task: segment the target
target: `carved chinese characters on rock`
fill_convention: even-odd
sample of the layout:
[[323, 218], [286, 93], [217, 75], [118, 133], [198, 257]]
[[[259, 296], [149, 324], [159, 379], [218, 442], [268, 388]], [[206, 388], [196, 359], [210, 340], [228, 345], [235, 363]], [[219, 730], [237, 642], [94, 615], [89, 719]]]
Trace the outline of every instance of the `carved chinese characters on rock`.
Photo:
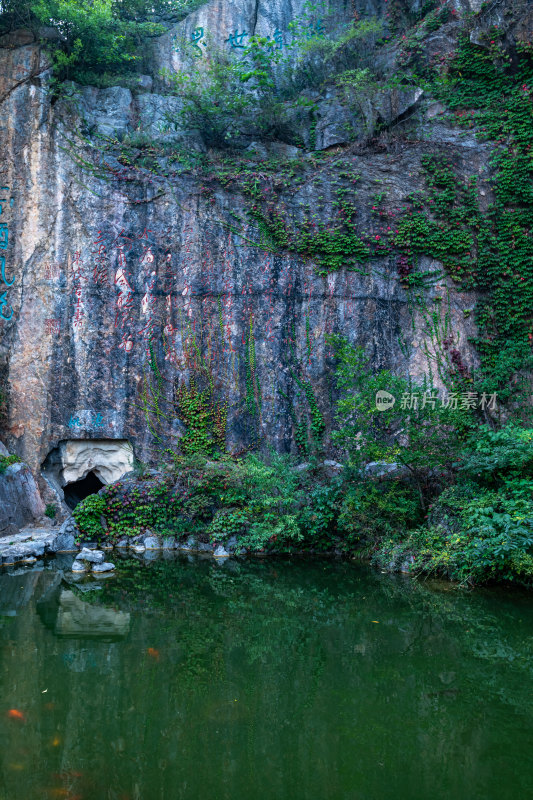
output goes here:
[[51, 336], [55, 336], [59, 335], [60, 331], [60, 319], [47, 318], [44, 320], [45, 324], [45, 331], [46, 335]]
[[126, 258], [126, 252], [131, 250], [132, 242], [130, 238], [125, 236], [123, 229], [113, 244], [117, 243], [117, 268], [115, 272], [114, 284], [118, 291], [115, 307], [115, 328], [121, 330], [122, 338], [119, 348], [128, 354], [132, 351], [134, 344], [132, 331], [133, 321], [133, 297], [134, 291], [132, 286]]
[[[75, 333], [91, 322], [87, 334], [99, 338], [106, 353], [121, 351], [124, 359], [131, 354], [140, 365], [161, 348], [165, 361], [179, 371], [190, 369], [193, 360], [200, 356], [217, 373], [228, 367], [238, 383], [244, 351], [254, 364], [254, 340], [273, 351], [278, 337], [290, 348], [295, 348], [303, 333], [307, 363], [314, 357], [317, 338], [334, 328], [334, 315], [326, 314], [311, 322], [308, 310], [301, 329], [283, 320], [282, 308], [297, 292], [308, 309], [312, 302], [312, 280], [296, 272], [290, 259], [270, 254], [255, 257], [254, 268], [237, 270], [241, 246], [231, 233], [215, 229], [198, 233], [190, 217], [185, 216], [178, 235], [174, 225], [158, 231], [113, 227], [113, 221], [103, 221], [93, 231], [85, 246], [71, 255], [68, 263], [69, 287], [74, 305], [71, 331]], [[48, 310], [43, 327], [44, 336], [58, 337], [65, 332], [65, 322], [55, 318], [58, 314]], [[328, 302], [333, 299], [335, 280], [328, 282]], [[56, 271], [52, 262], [47, 273], [53, 280]], [[257, 295], [266, 301], [257, 306]]]
[[15, 283], [15, 278], [8, 279], [8, 271], [7, 255], [9, 240], [9, 231], [7, 217], [8, 209], [12, 208], [14, 202], [12, 197], [10, 200], [10, 189], [7, 185], [0, 188], [0, 297], [0, 319], [8, 321], [13, 317], [13, 309], [9, 302], [8, 295], [8, 289]]
[[[175, 34], [172, 39], [172, 49], [178, 52], [189, 53], [198, 58], [202, 57], [206, 51], [202, 49], [207, 47], [206, 37], [209, 38], [209, 34], [202, 26], [197, 26], [184, 37]], [[246, 50], [255, 39], [250, 35], [246, 29], [237, 28], [229, 32], [227, 37], [224, 41], [232, 52]], [[326, 29], [322, 19], [307, 20], [300, 32], [309, 39], [326, 36]], [[288, 45], [287, 33], [276, 27], [272, 34], [267, 34], [266, 39], [275, 49], [281, 50]]]
[[93, 243], [93, 279], [95, 284], [105, 286], [109, 286], [108, 269], [108, 260], [107, 253], [102, 231], [98, 231], [98, 235], [96, 239]]
[[83, 295], [83, 284], [87, 282], [84, 274], [80, 250], [74, 253], [72, 264], [72, 273], [75, 298], [75, 310], [73, 322], [73, 327], [75, 331], [79, 331], [82, 327], [86, 316], [84, 304], [82, 299]]
[[139, 332], [145, 344], [146, 351], [149, 352], [150, 344], [154, 337], [157, 324], [155, 313], [155, 306], [156, 300], [154, 292], [156, 282], [155, 257], [152, 251], [152, 247], [148, 243], [148, 234], [153, 232], [145, 230], [143, 234], [140, 238], [144, 239], [143, 246], [143, 254], [141, 260], [142, 277], [144, 286], [144, 293], [141, 303], [141, 318], [144, 324]]
[[54, 262], [45, 262], [45, 280], [50, 281], [55, 281], [59, 279], [61, 269], [59, 264]]

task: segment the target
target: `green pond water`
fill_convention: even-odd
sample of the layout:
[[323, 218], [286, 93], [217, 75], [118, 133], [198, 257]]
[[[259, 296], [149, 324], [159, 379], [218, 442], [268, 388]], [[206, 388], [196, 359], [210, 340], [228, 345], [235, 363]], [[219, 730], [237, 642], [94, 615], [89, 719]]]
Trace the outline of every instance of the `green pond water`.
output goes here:
[[520, 799], [533, 797], [533, 598], [526, 593], [497, 590], [460, 591], [451, 586], [385, 575], [351, 563], [317, 560], [257, 560], [217, 564], [212, 560], [180, 558], [150, 562], [118, 561], [118, 575], [105, 581], [69, 584], [65, 560], [29, 571], [0, 572], [0, 800], [43, 800], [63, 797], [72, 800], [352, 800]]

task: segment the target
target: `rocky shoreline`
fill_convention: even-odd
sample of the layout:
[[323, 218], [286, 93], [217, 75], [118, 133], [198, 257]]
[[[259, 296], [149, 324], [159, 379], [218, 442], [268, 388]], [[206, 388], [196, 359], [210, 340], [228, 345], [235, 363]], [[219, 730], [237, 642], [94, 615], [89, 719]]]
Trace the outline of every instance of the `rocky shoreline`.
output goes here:
[[[217, 559], [246, 554], [246, 551], [238, 546], [237, 537], [233, 537], [224, 545], [199, 541], [197, 537], [191, 535], [181, 542], [173, 537], [162, 537], [150, 532], [131, 537], [123, 537], [114, 545], [99, 546], [95, 543], [85, 542], [81, 545], [76, 544], [77, 527], [74, 518], [68, 517], [59, 528], [51, 524], [45, 527], [29, 526], [10, 536], [0, 538], [0, 567], [11, 566], [21, 563], [34, 563], [37, 559], [58, 553], [77, 553], [75, 562], [92, 564], [91, 570], [99, 573], [108, 571], [101, 568], [105, 563], [104, 551], [127, 550], [139, 555], [146, 552], [171, 551], [193, 554], [198, 553], [212, 556]], [[86, 567], [74, 571], [86, 572]]]
[[66, 552], [72, 552], [78, 549], [75, 543], [75, 521], [68, 518], [60, 527], [38, 525], [27, 526], [19, 532], [0, 538], [0, 566], [6, 566], [21, 562], [31, 563], [36, 559], [52, 554]]

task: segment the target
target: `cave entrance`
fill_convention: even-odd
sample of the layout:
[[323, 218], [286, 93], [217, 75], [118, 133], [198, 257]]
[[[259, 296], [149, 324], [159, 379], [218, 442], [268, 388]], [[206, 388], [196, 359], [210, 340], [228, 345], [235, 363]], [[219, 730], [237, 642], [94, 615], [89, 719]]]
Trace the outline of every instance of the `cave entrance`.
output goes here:
[[62, 502], [72, 509], [87, 496], [97, 493], [102, 487], [115, 482], [133, 469], [133, 446], [128, 440], [98, 439], [63, 440], [50, 451], [42, 465], [42, 474]]
[[63, 487], [64, 497], [66, 503], [70, 509], [74, 509], [78, 503], [90, 495], [95, 494], [105, 485], [91, 470], [84, 478], [68, 484]]

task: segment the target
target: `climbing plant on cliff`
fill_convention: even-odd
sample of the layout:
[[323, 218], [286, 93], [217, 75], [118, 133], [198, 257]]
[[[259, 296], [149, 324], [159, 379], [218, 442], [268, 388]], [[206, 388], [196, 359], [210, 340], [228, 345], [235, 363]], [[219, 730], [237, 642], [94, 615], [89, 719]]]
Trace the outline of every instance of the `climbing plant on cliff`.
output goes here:
[[[186, 349], [181, 368], [189, 374], [188, 380], [180, 379], [170, 380], [161, 373], [153, 343], [149, 347], [150, 356], [140, 389], [140, 404], [147, 427], [160, 450], [172, 454], [175, 445], [180, 452], [188, 455], [198, 453], [211, 455], [216, 452], [224, 452], [226, 445], [226, 430], [228, 410], [228, 402], [216, 398], [214, 383], [211, 371], [194, 340], [186, 342]], [[166, 432], [176, 427], [176, 423], [183, 428], [177, 443], [169, 441]]]
[[199, 389], [196, 378], [192, 377], [188, 385], [182, 381], [177, 387], [175, 393], [175, 407], [177, 416], [186, 427], [186, 431], [179, 441], [180, 450], [187, 455], [196, 453], [211, 454], [216, 451], [225, 451], [227, 412], [227, 404], [214, 400], [212, 386], [208, 385], [203, 389]]
[[531, 159], [533, 120], [533, 60], [527, 47], [518, 48], [512, 67], [502, 44], [502, 33], [495, 28], [488, 31], [485, 46], [472, 43], [467, 33], [460, 34], [458, 48], [445, 76], [433, 76], [432, 90], [452, 111], [450, 122], [465, 128], [480, 139], [493, 142], [493, 151], [490, 159], [491, 175], [485, 179], [484, 192], [493, 198], [485, 212], [481, 209], [477, 174], [465, 179], [449, 159], [434, 155], [422, 157], [422, 167], [428, 189], [412, 202], [410, 210], [398, 224], [393, 244], [403, 252], [410, 267], [402, 277], [408, 284], [417, 277], [410, 270], [418, 253], [439, 259], [461, 290], [474, 290], [482, 294], [475, 311], [479, 332], [475, 342], [481, 357], [481, 372], [476, 376], [479, 390], [498, 390], [500, 400], [518, 399], [530, 390], [525, 374], [533, 365], [533, 242], [530, 235], [533, 222], [533, 163]]

